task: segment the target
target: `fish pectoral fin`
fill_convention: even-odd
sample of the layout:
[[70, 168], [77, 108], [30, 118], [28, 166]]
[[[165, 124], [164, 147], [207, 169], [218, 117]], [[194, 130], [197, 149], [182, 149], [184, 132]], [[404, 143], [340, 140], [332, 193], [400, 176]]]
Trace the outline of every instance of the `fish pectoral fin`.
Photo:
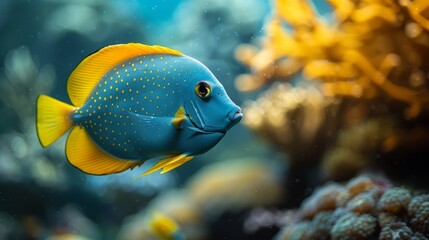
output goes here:
[[145, 161], [120, 160], [109, 155], [100, 149], [93, 141], [87, 133], [85, 129], [80, 127], [75, 127], [70, 134], [67, 140], [66, 147], [66, 155], [68, 160], [73, 166], [86, 173], [96, 175], [102, 175], [118, 173], [141, 165]]
[[178, 110], [175, 114], [175, 116], [172, 121], [173, 125], [178, 129], [182, 129], [183, 128], [182, 123], [186, 118], [186, 116], [184, 112], [184, 110], [182, 106], [180, 106]]
[[[170, 156], [161, 160], [149, 169], [144, 173], [137, 177], [132, 180], [134, 180], [152, 173], [157, 171], [161, 169], [163, 169], [164, 170], [160, 173], [164, 173], [167, 172], [175, 168], [192, 159], [194, 157], [183, 154], [178, 155]], [[169, 166], [173, 166], [170, 169]], [[166, 172], [165, 169], [169, 169]]]

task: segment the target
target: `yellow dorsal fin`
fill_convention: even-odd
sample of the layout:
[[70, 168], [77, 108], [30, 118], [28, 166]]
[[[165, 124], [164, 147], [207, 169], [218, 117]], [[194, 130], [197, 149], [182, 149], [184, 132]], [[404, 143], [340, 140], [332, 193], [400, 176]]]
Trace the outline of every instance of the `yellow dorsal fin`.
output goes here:
[[[151, 173], [155, 172], [161, 169], [176, 163], [184, 161], [182, 164], [175, 166], [177, 167], [181, 165], [185, 162], [188, 161], [194, 157], [192, 156], [188, 156], [184, 154], [179, 154], [181, 155], [176, 155], [164, 158], [157, 163], [144, 173], [137, 177], [132, 180], [134, 180], [147, 175]], [[175, 168], [171, 168], [170, 170], [174, 169]]]
[[104, 175], [122, 172], [128, 169], [132, 169], [143, 164], [143, 161], [119, 160], [109, 155], [100, 149], [97, 146], [86, 132], [85, 128], [75, 127], [70, 134], [67, 140], [66, 147], [66, 155], [69, 162], [77, 168], [86, 173], [96, 175]]
[[179, 129], [183, 128], [182, 127], [182, 123], [186, 118], [185, 113], [184, 115], [184, 110], [182, 106], [180, 106], [180, 107], [177, 112], [176, 111], [175, 117], [172, 122], [175, 127]]
[[151, 46], [138, 43], [129, 43], [127, 44], [118, 44], [105, 47], [87, 57], [74, 69], [69, 78], [67, 84], [67, 90], [72, 103], [76, 106], [82, 106], [97, 83], [105, 74], [115, 66], [129, 59], [143, 55], [158, 54], [166, 54], [179, 56], [183, 55], [181, 52], [165, 47], [155, 45]]

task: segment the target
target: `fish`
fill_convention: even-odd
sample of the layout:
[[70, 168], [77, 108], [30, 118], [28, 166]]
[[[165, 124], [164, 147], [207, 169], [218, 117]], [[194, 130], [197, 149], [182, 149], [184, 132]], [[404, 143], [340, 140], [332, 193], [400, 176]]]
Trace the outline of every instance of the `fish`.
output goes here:
[[159, 159], [156, 163], [139, 177], [161, 170], [161, 174], [168, 172], [191, 160], [194, 156], [202, 154], [214, 147], [225, 135], [228, 130], [239, 122], [243, 116], [241, 109], [230, 99], [222, 85], [208, 68], [199, 61], [176, 50], [162, 46], [137, 43], [127, 43], [106, 46], [82, 60], [70, 75], [67, 81], [67, 92], [72, 104], [65, 103], [44, 94], [39, 95], [36, 101], [36, 125], [38, 140], [45, 149], [70, 130], [65, 147], [66, 157], [69, 163], [85, 173], [95, 175], [105, 175], [119, 173], [136, 167], [151, 159]]
[[180, 227], [175, 220], [168, 216], [162, 213], [158, 212], [153, 212], [148, 222], [151, 229], [157, 236], [164, 240], [185, 240], [185, 237]]

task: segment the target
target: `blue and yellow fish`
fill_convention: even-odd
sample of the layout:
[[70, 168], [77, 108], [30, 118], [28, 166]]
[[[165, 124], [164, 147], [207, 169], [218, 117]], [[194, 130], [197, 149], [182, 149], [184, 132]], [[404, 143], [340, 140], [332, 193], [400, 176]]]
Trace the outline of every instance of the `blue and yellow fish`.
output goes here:
[[162, 159], [141, 176], [163, 169], [161, 173], [167, 172], [190, 160], [196, 155], [204, 153], [216, 145], [231, 127], [240, 121], [242, 117], [241, 109], [231, 101], [222, 85], [202, 63], [176, 50], [160, 46], [150, 46], [137, 43], [128, 43], [109, 46], [103, 48], [83, 60], [70, 75], [67, 84], [67, 91], [73, 105], [69, 105], [45, 95], [40, 95], [37, 100], [37, 130], [39, 141], [43, 147], [47, 147], [72, 128], [66, 143], [66, 155], [69, 162], [85, 173], [99, 175], [118, 173], [135, 167], [152, 158]]
[[153, 212], [153, 213], [149, 221], [149, 223], [150, 227], [155, 234], [159, 237], [164, 240], [185, 240], [185, 237], [180, 227], [174, 219], [170, 217], [159, 212]]

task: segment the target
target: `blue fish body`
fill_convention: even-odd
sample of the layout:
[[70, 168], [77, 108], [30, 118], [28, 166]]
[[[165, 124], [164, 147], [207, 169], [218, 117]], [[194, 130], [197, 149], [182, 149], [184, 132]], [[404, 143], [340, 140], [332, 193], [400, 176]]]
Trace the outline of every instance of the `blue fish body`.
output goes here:
[[[230, 128], [242, 119], [241, 109], [231, 101], [223, 87], [207, 67], [195, 59], [166, 48], [156, 49], [150, 46], [138, 44], [125, 44], [111, 50], [101, 50], [81, 63], [69, 79], [68, 90], [72, 101], [82, 105], [74, 108], [64, 105], [60, 106], [61, 114], [67, 113], [67, 128], [74, 128], [68, 139], [66, 147], [67, 157], [72, 164], [83, 171], [92, 174], [106, 174], [119, 172], [140, 164], [146, 160], [158, 157], [165, 158], [145, 174], [162, 169], [166, 172], [190, 160], [193, 156], [204, 153], [216, 145]], [[38, 115], [38, 136], [43, 146], [49, 145], [51, 140], [45, 137], [44, 127], [48, 122]], [[97, 66], [97, 60], [102, 62], [107, 61], [111, 65], [102, 72], [93, 74], [90, 69]], [[120, 50], [127, 51], [144, 48], [151, 54], [143, 54], [127, 53], [131, 57], [122, 56]], [[38, 100], [38, 113], [45, 111], [43, 107], [47, 101], [45, 96]], [[122, 57], [122, 61], [110, 62], [106, 59], [112, 55]], [[87, 87], [84, 77], [95, 78]], [[84, 144], [93, 146], [87, 147], [81, 148]], [[95, 159], [92, 163], [90, 158]]]

